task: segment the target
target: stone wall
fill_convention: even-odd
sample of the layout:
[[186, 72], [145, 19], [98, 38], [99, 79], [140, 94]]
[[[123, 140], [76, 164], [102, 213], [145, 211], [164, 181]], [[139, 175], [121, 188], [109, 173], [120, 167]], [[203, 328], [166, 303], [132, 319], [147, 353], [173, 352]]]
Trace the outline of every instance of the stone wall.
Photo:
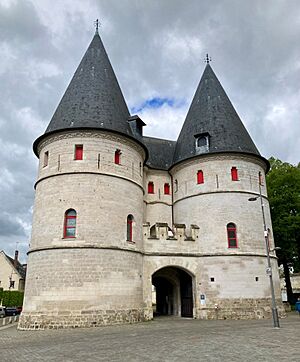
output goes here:
[[[269, 278], [266, 274], [266, 256], [234, 255], [229, 256], [219, 255], [213, 255], [209, 256], [205, 255], [194, 256], [187, 254], [179, 253], [176, 255], [162, 255], [158, 256], [148, 255], [144, 256], [143, 270], [144, 280], [143, 284], [144, 298], [146, 305], [146, 310], [151, 317], [152, 315], [152, 297], [151, 278], [154, 273], [161, 269], [168, 267], [172, 267], [181, 269], [188, 273], [192, 278], [193, 284], [193, 304], [194, 306], [193, 317], [197, 319], [213, 319], [217, 318], [224, 319], [235, 319], [270, 318], [271, 314], [271, 296]], [[281, 316], [285, 315], [280, 298], [280, 293], [279, 280], [275, 278], [274, 283], [275, 291], [278, 302], [278, 309]], [[277, 259], [272, 259], [272, 267], [275, 277], [277, 272]], [[201, 301], [201, 296], [205, 299]]]
[[[145, 191], [144, 200], [145, 206], [144, 223], [148, 222], [151, 226], [158, 222], [161, 223], [167, 223], [171, 226], [173, 222], [172, 219], [172, 186], [171, 177], [168, 171], [148, 169], [150, 168], [145, 167], [144, 172], [144, 187]], [[148, 193], [148, 183], [153, 181], [154, 187], [154, 194]], [[170, 186], [170, 194], [164, 194], [164, 186], [167, 182]]]
[[130, 251], [104, 248], [70, 248], [30, 251], [28, 263], [28, 278], [23, 310], [19, 325], [21, 329], [35, 329], [52, 327], [56, 328], [75, 326], [79, 327], [103, 324], [125, 322], [129, 323], [143, 319], [142, 258], [140, 253]]
[[[137, 144], [130, 140], [111, 133], [98, 131], [64, 132], [47, 137], [39, 146], [40, 162], [34, 209], [32, 233], [28, 262], [27, 277], [23, 312], [19, 324], [20, 328], [37, 328], [75, 326], [86, 326], [110, 323], [131, 322], [143, 319], [142, 278], [142, 264], [143, 176], [142, 165], [145, 157], [143, 149]], [[76, 210], [76, 238], [64, 238], [64, 224], [65, 212], [70, 208]], [[127, 217], [130, 213], [133, 217], [132, 241], [127, 241]], [[74, 160], [75, 145], [83, 145], [83, 160]], [[114, 153], [117, 148], [122, 151], [120, 164], [114, 163]], [[44, 153], [48, 151], [48, 164], [44, 166]]]

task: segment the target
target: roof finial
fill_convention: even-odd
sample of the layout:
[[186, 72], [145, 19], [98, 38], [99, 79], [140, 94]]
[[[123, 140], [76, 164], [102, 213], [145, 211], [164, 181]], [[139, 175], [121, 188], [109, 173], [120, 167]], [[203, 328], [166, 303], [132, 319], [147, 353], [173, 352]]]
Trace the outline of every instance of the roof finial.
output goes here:
[[95, 29], [95, 34], [100, 34], [98, 33], [99, 25], [101, 25], [98, 19], [97, 18], [95, 22], [94, 23], [95, 27], [96, 31]]
[[211, 56], [210, 58], [208, 54], [206, 54], [206, 57], [205, 62], [208, 64], [212, 61]]

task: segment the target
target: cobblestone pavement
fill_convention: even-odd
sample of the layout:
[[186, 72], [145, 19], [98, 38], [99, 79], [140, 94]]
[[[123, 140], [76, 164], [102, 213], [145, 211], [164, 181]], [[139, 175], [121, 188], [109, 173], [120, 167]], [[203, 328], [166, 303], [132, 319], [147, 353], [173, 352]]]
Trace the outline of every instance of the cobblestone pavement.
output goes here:
[[229, 321], [231, 320], [207, 321], [162, 317], [150, 322], [131, 325], [115, 326], [87, 329], [32, 331], [17, 331], [16, 326], [0, 329], [0, 362], [37, 361], [53, 361], [57, 362], [90, 361], [141, 361], [145, 362], [154, 361], [244, 361], [300, 361], [300, 317], [294, 313], [290, 313], [286, 319], [281, 320], [281, 329], [273, 329], [271, 320]]

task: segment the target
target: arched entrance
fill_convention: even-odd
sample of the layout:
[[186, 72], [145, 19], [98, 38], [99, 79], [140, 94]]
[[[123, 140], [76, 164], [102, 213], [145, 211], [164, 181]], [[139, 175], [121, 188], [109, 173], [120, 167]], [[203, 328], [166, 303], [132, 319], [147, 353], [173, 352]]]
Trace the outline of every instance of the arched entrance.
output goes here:
[[193, 293], [192, 278], [188, 273], [181, 269], [176, 267], [165, 267], [155, 272], [152, 276], [152, 284], [154, 287], [154, 293], [153, 297], [154, 305], [154, 315], [158, 316], [165, 315], [175, 315], [185, 317], [193, 317]]

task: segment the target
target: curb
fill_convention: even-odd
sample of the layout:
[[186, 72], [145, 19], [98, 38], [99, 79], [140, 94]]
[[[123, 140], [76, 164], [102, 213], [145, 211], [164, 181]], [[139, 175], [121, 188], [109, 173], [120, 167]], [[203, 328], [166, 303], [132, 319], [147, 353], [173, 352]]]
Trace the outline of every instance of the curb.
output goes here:
[[3, 327], [8, 326], [6, 325], [12, 324], [18, 322], [19, 319], [19, 315], [15, 316], [13, 316], [1, 318], [0, 321], [0, 328]]

